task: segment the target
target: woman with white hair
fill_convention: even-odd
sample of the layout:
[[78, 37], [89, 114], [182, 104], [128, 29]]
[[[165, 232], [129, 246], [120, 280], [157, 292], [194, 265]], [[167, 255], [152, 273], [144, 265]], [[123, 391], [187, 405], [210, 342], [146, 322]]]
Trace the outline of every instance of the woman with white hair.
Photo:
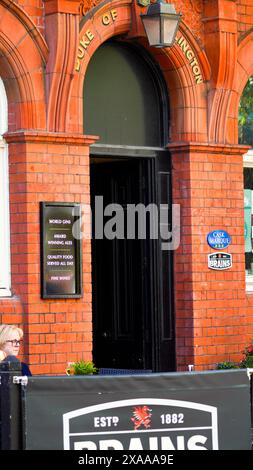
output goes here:
[[[0, 361], [9, 362], [19, 362], [18, 356], [21, 343], [23, 338], [23, 330], [15, 325], [11, 325], [3, 324], [0, 327]], [[21, 367], [22, 375], [32, 375], [29, 368], [25, 363], [21, 362]]]

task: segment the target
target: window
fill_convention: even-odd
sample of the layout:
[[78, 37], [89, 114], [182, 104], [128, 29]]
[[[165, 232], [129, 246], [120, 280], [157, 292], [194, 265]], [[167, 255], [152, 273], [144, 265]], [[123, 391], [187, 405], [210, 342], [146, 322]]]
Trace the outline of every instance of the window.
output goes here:
[[253, 148], [253, 75], [248, 81], [245, 87], [240, 101], [238, 122], [239, 121], [239, 144], [251, 145]]
[[9, 213], [9, 192], [8, 169], [8, 148], [7, 144], [3, 138], [3, 134], [7, 131], [8, 124], [7, 113], [7, 98], [2, 80], [0, 78], [0, 258], [1, 262], [0, 267], [0, 297], [11, 295], [10, 284], [11, 279], [10, 272], [10, 236]]
[[[253, 147], [244, 156], [244, 227], [245, 249], [246, 289], [246, 290], [253, 293]], [[239, 112], [239, 143], [242, 144], [253, 146], [253, 75], [248, 81], [245, 87], [240, 101]]]
[[244, 227], [245, 249], [245, 258], [246, 280], [246, 291], [253, 291], [253, 231], [252, 233], [253, 225], [253, 150], [250, 150], [244, 157]]

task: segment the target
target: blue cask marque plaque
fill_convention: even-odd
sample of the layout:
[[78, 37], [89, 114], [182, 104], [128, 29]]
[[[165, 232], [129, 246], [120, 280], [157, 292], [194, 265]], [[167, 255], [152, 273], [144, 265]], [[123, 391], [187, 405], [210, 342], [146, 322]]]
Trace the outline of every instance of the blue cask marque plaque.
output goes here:
[[227, 247], [231, 244], [231, 238], [229, 234], [224, 230], [215, 230], [211, 232], [210, 232], [207, 237], [207, 241], [210, 247], [218, 250], [223, 249]]

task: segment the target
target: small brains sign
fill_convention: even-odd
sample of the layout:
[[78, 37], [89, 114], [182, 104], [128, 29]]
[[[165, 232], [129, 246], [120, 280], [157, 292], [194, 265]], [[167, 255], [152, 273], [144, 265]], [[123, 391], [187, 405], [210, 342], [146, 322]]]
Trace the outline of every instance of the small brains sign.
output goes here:
[[232, 255], [228, 253], [220, 252], [216, 252], [218, 253], [213, 253], [208, 255], [208, 268], [215, 270], [224, 270], [228, 269], [232, 267]]

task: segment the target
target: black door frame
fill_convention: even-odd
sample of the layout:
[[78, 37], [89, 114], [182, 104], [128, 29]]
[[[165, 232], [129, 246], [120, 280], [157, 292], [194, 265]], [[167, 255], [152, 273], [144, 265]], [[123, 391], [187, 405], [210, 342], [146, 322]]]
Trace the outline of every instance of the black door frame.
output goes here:
[[[150, 258], [148, 262], [152, 267], [151, 273], [153, 290], [150, 294], [151, 308], [150, 324], [152, 339], [151, 338], [152, 350], [152, 365], [150, 368], [154, 371], [161, 371], [176, 370], [176, 358], [175, 329], [174, 306], [173, 271], [173, 251], [169, 252], [167, 257], [169, 265], [168, 268], [170, 275], [170, 284], [168, 279], [164, 279], [165, 275], [163, 268], [164, 262], [162, 258], [164, 255], [161, 250], [161, 239], [157, 240], [149, 240]], [[161, 172], [166, 168], [170, 173], [170, 156], [168, 151], [162, 148], [138, 147], [95, 144], [90, 148], [90, 157], [102, 158], [107, 157], [121, 159], [128, 158], [149, 159], [151, 163], [149, 166], [149, 174], [147, 180], [143, 182], [154, 201], [158, 204], [162, 202], [160, 197], [161, 191], [158, 175], [160, 166]], [[170, 332], [168, 337], [165, 332], [165, 326], [166, 320], [169, 325]], [[168, 282], [168, 291], [164, 296], [164, 283]], [[169, 201], [172, 201], [170, 183], [170, 188]], [[163, 163], [159, 165], [160, 158]]]

